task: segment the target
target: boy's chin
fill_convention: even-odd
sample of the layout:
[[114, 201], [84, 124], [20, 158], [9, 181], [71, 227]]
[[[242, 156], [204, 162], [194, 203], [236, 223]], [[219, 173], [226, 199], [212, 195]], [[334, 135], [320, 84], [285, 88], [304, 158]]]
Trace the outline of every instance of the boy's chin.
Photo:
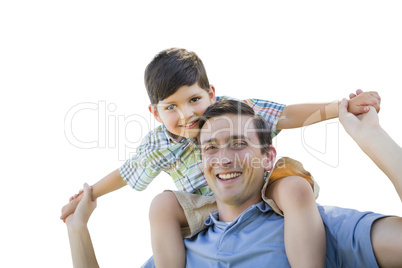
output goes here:
[[191, 138], [196, 138], [198, 134], [199, 130], [197, 129], [192, 129], [194, 130], [187, 131], [183, 131], [179, 133], [175, 133], [171, 132], [168, 130], [169, 133], [174, 139], [179, 140]]
[[193, 138], [197, 137], [199, 130], [198, 132], [198, 128], [197, 130], [193, 130], [182, 132], [178, 135], [177, 135], [178, 137], [187, 138]]

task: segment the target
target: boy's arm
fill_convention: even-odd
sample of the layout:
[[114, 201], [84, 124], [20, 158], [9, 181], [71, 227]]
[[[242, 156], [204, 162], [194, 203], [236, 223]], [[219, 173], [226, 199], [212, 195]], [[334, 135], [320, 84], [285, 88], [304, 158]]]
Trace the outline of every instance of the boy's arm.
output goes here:
[[121, 176], [119, 171], [117, 168], [116, 170], [112, 172], [102, 179], [93, 185], [91, 186], [92, 190], [92, 195], [93, 199], [95, 199], [103, 195], [119, 189], [127, 185], [126, 183]]
[[[307, 104], [298, 104], [285, 106], [281, 116], [276, 127], [278, 129], [285, 129], [296, 128], [306, 126], [323, 121], [338, 117], [338, 111], [339, 101], [329, 102], [331, 103]], [[368, 112], [369, 110], [368, 105], [374, 106], [378, 112], [380, 108], [380, 98], [377, 92], [367, 92], [357, 91], [357, 95], [354, 95], [349, 101], [349, 111], [356, 115]]]
[[[121, 176], [118, 169], [109, 174], [105, 177], [96, 183], [92, 187], [92, 197], [95, 199], [103, 195], [111, 192], [121, 188], [126, 185], [126, 183]], [[60, 217], [61, 220], [65, 221], [67, 217], [75, 211], [75, 209], [82, 198], [82, 194], [79, 195], [72, 199], [70, 197], [70, 202], [62, 208], [62, 213]]]

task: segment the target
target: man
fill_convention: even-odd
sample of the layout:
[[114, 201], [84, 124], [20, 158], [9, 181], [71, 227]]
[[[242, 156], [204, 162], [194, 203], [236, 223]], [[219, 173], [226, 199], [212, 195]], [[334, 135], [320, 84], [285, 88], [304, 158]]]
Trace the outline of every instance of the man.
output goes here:
[[[264, 184], [265, 173], [272, 169], [276, 153], [269, 140], [263, 140], [268, 136], [264, 129], [264, 122], [254, 115], [254, 111], [240, 103], [230, 101], [218, 103], [210, 107], [204, 115], [205, 119], [199, 136], [205, 175], [209, 185], [215, 193], [218, 211], [205, 222], [208, 228], [192, 238], [185, 240], [187, 267], [209, 266], [252, 267], [270, 266], [275, 267], [289, 267], [285, 252], [283, 234], [284, 224], [283, 217], [276, 215], [267, 204], [262, 201], [261, 190]], [[391, 217], [369, 212], [362, 213], [354, 210], [319, 206], [319, 210], [325, 225], [327, 244], [326, 267], [378, 267], [402, 267], [402, 217]], [[377, 114], [373, 108], [368, 113], [358, 118], [347, 112], [347, 102], [343, 101], [339, 109], [340, 119], [346, 130], [356, 141], [367, 155], [380, 167], [393, 183], [402, 200], [402, 168], [400, 164], [402, 157], [402, 150], [379, 126]], [[90, 189], [86, 185], [84, 198], [74, 214], [67, 219], [67, 223], [74, 267], [98, 267], [86, 224], [96, 204], [91, 198]], [[153, 267], [153, 262], [151, 258], [144, 267]]]

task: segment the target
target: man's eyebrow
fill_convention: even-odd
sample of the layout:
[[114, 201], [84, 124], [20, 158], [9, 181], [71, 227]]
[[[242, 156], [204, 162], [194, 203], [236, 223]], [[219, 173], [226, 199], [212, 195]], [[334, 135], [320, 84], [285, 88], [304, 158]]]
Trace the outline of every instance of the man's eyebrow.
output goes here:
[[[229, 140], [247, 139], [247, 137], [243, 135], [232, 135]], [[212, 138], [210, 139], [205, 141], [201, 141], [202, 146], [204, 144], [206, 144], [216, 142], [217, 140], [216, 138]]]
[[232, 137], [231, 135], [231, 140], [243, 139], [247, 139], [247, 137], [243, 135], [233, 135]]
[[204, 144], [216, 142], [216, 138], [212, 138], [210, 139], [205, 141], [201, 141], [201, 144]]

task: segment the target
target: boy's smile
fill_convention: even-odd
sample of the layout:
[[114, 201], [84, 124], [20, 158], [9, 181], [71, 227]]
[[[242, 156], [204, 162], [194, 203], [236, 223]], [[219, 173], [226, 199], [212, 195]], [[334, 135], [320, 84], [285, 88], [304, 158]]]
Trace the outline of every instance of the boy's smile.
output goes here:
[[198, 124], [199, 120], [209, 106], [215, 103], [215, 89], [211, 86], [208, 92], [201, 88], [197, 83], [190, 86], [182, 86], [173, 94], [161, 101], [155, 106], [150, 105], [148, 110], [153, 114], [157, 121], [164, 124], [169, 132], [179, 137], [188, 138], [195, 138], [198, 134]]

